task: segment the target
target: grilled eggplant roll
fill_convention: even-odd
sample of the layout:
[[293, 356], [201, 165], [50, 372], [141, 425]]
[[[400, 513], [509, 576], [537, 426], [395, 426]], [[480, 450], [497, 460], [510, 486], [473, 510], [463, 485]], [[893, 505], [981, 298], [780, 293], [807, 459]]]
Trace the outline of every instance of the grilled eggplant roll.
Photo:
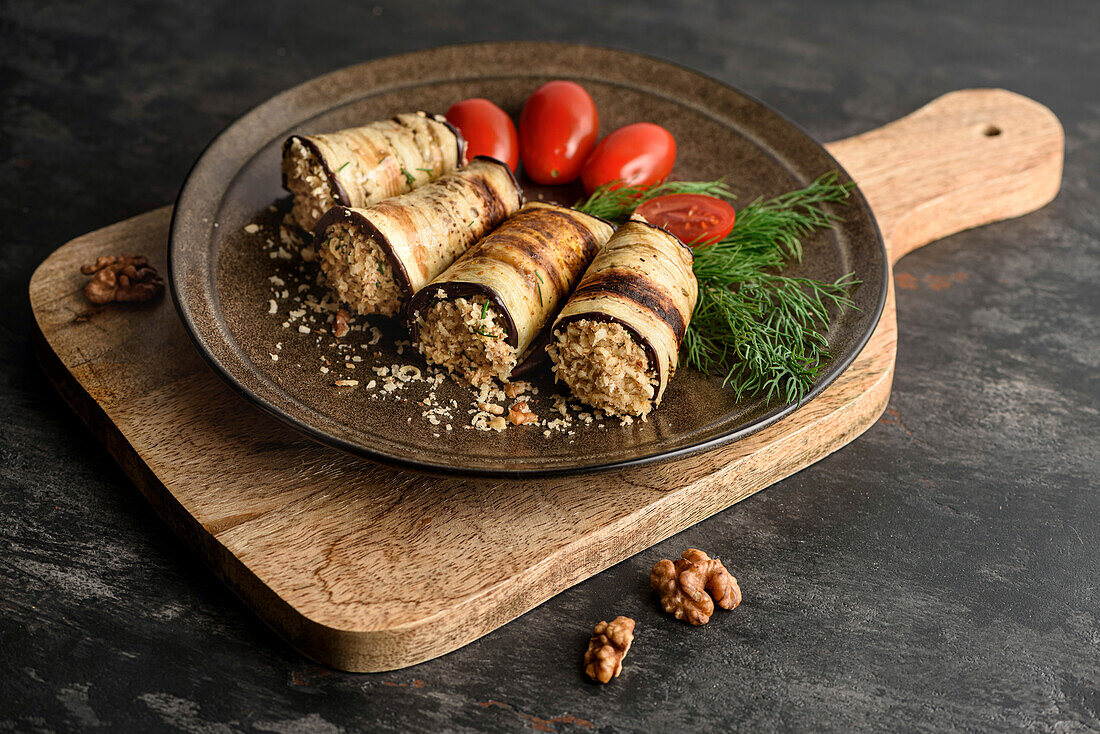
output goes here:
[[444, 176], [413, 191], [364, 208], [337, 206], [329, 210], [313, 230], [323, 272], [339, 299], [359, 314], [397, 315], [415, 293], [443, 271], [470, 246], [523, 206], [523, 194], [508, 165], [492, 158], [478, 156], [462, 170]]
[[409, 306], [409, 326], [414, 341], [427, 362], [441, 366], [474, 385], [483, 385], [495, 378], [506, 381], [527, 357], [544, 357], [541, 342], [536, 350], [531, 349], [592, 260], [611, 235], [614, 227], [602, 219], [565, 207], [536, 202], [529, 204], [470, 250], [414, 297]]
[[693, 253], [674, 236], [637, 218], [622, 225], [594, 260], [553, 325], [548, 346], [556, 379], [566, 383], [576, 399], [614, 415], [645, 415], [658, 406], [668, 382], [676, 370], [679, 349], [698, 297], [698, 285], [692, 269]]
[[398, 114], [394, 118], [328, 134], [290, 137], [284, 145], [282, 165], [283, 185], [293, 196], [292, 217], [308, 233], [331, 207], [338, 205], [361, 208], [390, 197], [402, 194], [458, 168], [464, 164], [466, 143], [459, 131], [441, 116], [429, 116], [423, 112]]

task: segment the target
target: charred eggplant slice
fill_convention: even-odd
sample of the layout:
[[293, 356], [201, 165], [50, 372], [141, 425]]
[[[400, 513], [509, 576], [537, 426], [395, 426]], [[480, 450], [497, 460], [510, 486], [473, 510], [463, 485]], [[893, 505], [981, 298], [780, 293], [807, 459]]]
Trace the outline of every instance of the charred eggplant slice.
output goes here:
[[459, 131], [442, 117], [418, 112], [398, 114], [391, 119], [327, 134], [292, 136], [284, 143], [282, 165], [283, 185], [293, 196], [292, 216], [298, 225], [308, 233], [331, 207], [339, 205], [360, 208], [406, 192], [457, 169], [464, 164], [466, 143]]
[[576, 399], [614, 415], [645, 415], [659, 405], [669, 379], [674, 375], [680, 347], [698, 297], [698, 285], [692, 269], [692, 252], [673, 235], [640, 219], [624, 222], [598, 254], [553, 325], [548, 347], [556, 379], [566, 383]]
[[337, 206], [330, 209], [315, 227], [315, 241], [327, 282], [342, 302], [359, 314], [399, 315], [414, 294], [439, 275], [474, 243], [523, 206], [523, 195], [508, 166], [492, 158], [476, 157], [466, 168], [439, 178], [412, 191], [364, 208]]

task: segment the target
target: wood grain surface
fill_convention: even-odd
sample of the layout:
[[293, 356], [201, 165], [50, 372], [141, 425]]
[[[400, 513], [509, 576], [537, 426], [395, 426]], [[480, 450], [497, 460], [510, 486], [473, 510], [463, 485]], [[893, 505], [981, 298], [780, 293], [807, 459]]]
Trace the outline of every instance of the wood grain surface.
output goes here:
[[[143, 252], [163, 271], [170, 209], [165, 207], [77, 238], [43, 261], [30, 282], [30, 298], [40, 334], [39, 353], [48, 375], [166, 521], [259, 616], [295, 647], [320, 663], [355, 672], [401, 668], [447, 653], [491, 631], [579, 581], [745, 498], [844, 446], [874, 423], [888, 402], [896, 346], [893, 286], [880, 323], [865, 349], [842, 377], [817, 399], [782, 421], [726, 448], [678, 461], [611, 474], [538, 480], [448, 479], [391, 469], [316, 445], [244, 402], [211, 372], [190, 344], [168, 300], [152, 305], [93, 307], [83, 300], [80, 265], [106, 253]], [[1061, 127], [1051, 111], [1026, 98], [1001, 90], [966, 90], [947, 95], [889, 126], [827, 146], [863, 189], [879, 219], [892, 261], [935, 238], [1039, 208], [1057, 193], [1061, 177], [1063, 138]]]

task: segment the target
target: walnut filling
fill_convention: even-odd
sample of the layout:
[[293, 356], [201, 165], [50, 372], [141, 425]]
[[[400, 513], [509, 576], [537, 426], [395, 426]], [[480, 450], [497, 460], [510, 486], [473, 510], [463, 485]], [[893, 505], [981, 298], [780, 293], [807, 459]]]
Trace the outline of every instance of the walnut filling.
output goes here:
[[658, 381], [655, 371], [650, 369], [644, 350], [621, 325], [581, 319], [557, 330], [548, 348], [553, 364], [555, 379], [566, 383], [575, 397], [585, 403], [613, 415], [645, 415], [653, 409], [653, 399]]
[[293, 196], [292, 216], [299, 226], [308, 232], [312, 230], [321, 217], [337, 202], [321, 162], [310, 148], [302, 144], [300, 139], [294, 137], [284, 156], [282, 166], [288, 188]]
[[488, 384], [495, 377], [505, 381], [517, 363], [515, 349], [507, 343], [505, 330], [495, 306], [484, 297], [446, 299], [443, 290], [437, 290], [439, 299], [417, 318], [419, 334], [418, 348], [428, 362], [443, 367], [474, 385]]
[[355, 226], [337, 222], [326, 229], [320, 251], [322, 269], [329, 285], [336, 293], [339, 299], [360, 314], [396, 315], [404, 306], [404, 293], [397, 283], [390, 260], [373, 238], [367, 237]]

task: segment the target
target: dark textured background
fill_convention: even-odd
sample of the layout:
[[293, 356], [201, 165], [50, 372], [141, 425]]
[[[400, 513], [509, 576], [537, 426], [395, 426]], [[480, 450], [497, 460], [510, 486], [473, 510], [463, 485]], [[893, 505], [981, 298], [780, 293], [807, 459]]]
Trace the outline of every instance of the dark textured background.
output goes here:
[[[440, 3], [76, 3], [4, 0], [2, 12], [0, 351], [0, 730], [159, 729], [195, 732], [381, 730], [513, 731], [837, 730], [1100, 730], [1100, 423], [1098, 412], [1100, 237], [1100, 2], [830, 2], [682, 3], [677, 9], [567, 1], [507, 10], [492, 2]], [[169, 202], [204, 143], [233, 118], [278, 91], [329, 70], [379, 56], [441, 44], [491, 39], [555, 39], [600, 43], [654, 54], [713, 74], [776, 106], [825, 141], [883, 124], [954, 88], [1001, 85], [1050, 105], [1066, 127], [1064, 190], [1053, 204], [1032, 215], [957, 236], [907, 257], [898, 267], [899, 353], [893, 398], [884, 418], [856, 443], [806, 471], [551, 600], [503, 629], [442, 659], [392, 674], [348, 676], [311, 665], [269, 632], [178, 543], [47, 384], [32, 356], [26, 284], [33, 269], [50, 251], [76, 235]], [[726, 558], [745, 590], [745, 604], [700, 629], [661, 615], [645, 583], [652, 562], [694, 545]], [[602, 689], [583, 681], [578, 660], [592, 623], [617, 612], [638, 618], [639, 634], [622, 678]]]

